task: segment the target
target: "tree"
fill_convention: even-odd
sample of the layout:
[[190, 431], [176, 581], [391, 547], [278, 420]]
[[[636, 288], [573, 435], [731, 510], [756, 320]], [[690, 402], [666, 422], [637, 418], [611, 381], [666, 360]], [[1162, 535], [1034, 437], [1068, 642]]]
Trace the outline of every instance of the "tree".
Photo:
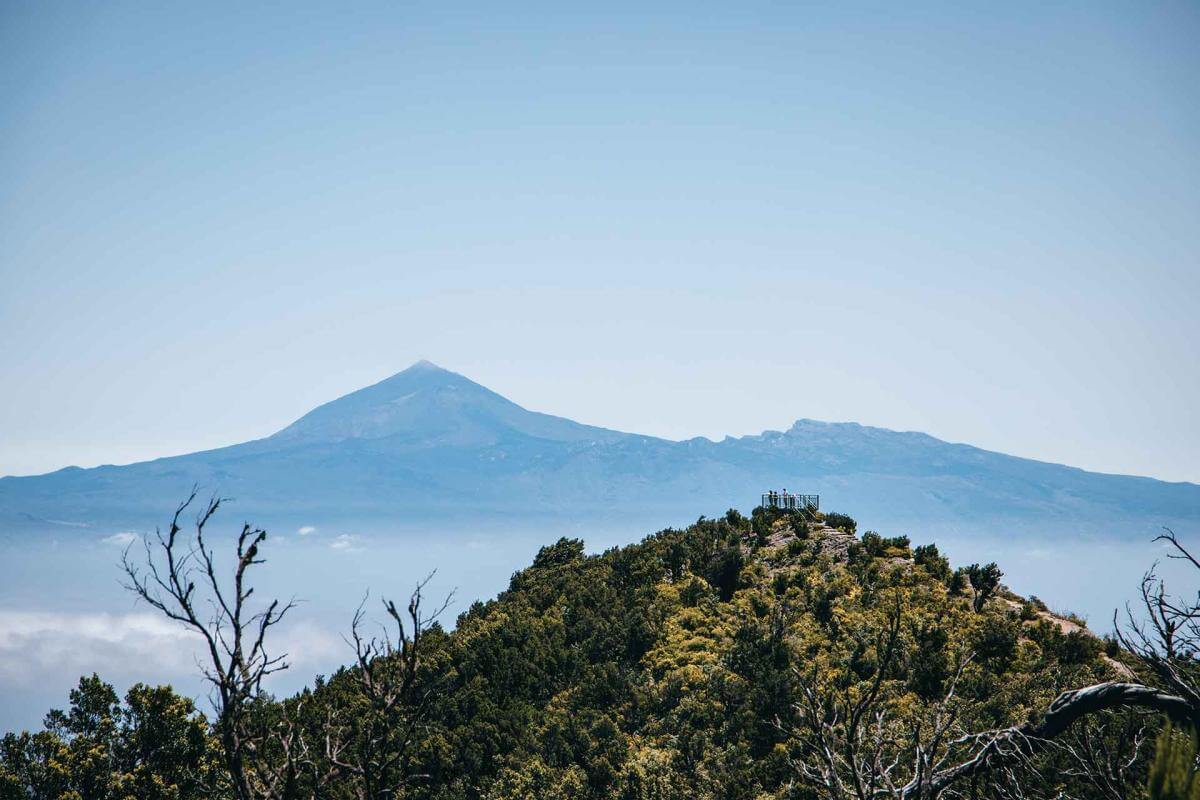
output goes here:
[[152, 687], [139, 683], [130, 688], [119, 711], [120, 738], [116, 750], [118, 768], [122, 776], [122, 787], [126, 793], [142, 800], [186, 800], [212, 797], [217, 769], [216, 748], [210, 738], [208, 721], [195, 707], [191, 699], [179, 696], [168, 686]]
[[837, 512], [828, 512], [824, 514], [824, 521], [829, 527], [841, 530], [848, 533], [853, 533], [856, 531], [857, 523], [853, 518], [848, 515]]
[[[1157, 713], [1192, 733], [1200, 729], [1200, 597], [1190, 601], [1170, 595], [1154, 564], [1143, 578], [1140, 589], [1144, 619], [1139, 619], [1127, 605], [1125, 626], [1114, 616], [1117, 637], [1125, 649], [1134, 656], [1142, 672], [1151, 679], [1148, 683], [1111, 681], [1061, 692], [1036, 722], [971, 735], [976, 747], [968, 759], [933, 770], [926, 781], [923, 795], [921, 786], [906, 787], [903, 798], [936, 798], [957, 783], [967, 779], [1021, 767], [1086, 718], [1121, 709], [1141, 709]], [[1178, 743], [1168, 736], [1159, 741], [1168, 748], [1152, 769], [1150, 791], [1165, 800], [1193, 796], [1193, 778], [1180, 775]], [[1168, 529], [1154, 541], [1165, 541], [1171, 548], [1170, 558], [1182, 560], [1200, 570], [1200, 561], [1181, 543], [1173, 531]], [[1087, 757], [1060, 743], [1078, 763], [1087, 764]]]
[[252, 724], [251, 708], [265, 678], [288, 667], [284, 655], [269, 655], [267, 634], [284, 619], [295, 603], [272, 600], [256, 607], [250, 604], [254, 589], [247, 581], [250, 568], [265, 563], [259, 552], [267, 532], [244, 523], [237, 539], [232, 576], [223, 582], [204, 531], [223, 501], [214, 497], [198, 515], [190, 539], [181, 535], [180, 517], [196, 498], [196, 490], [176, 510], [167, 533], [144, 539], [145, 558], [138, 564], [131, 560], [128, 548], [122, 560], [127, 588], [161, 613], [201, 635], [209, 661], [202, 671], [213, 688], [215, 726], [234, 796], [239, 800], [294, 797], [296, 766], [290, 759], [282, 765], [259, 758], [268, 749], [261, 730]]
[[36, 734], [7, 734], [0, 742], [0, 798], [81, 798], [85, 800], [207, 800], [216, 794], [216, 749], [209, 736], [207, 720], [197, 711], [191, 701], [174, 693], [170, 687], [132, 686], [122, 704], [112, 686], [94, 675], [82, 678], [77, 688], [71, 691], [68, 711], [53, 710], [47, 715], [45, 730]]
[[382, 800], [399, 796], [409, 783], [427, 776], [413, 770], [410, 759], [421, 738], [441, 680], [425, 680], [425, 638], [450, 603], [452, 594], [430, 613], [422, 609], [423, 591], [433, 574], [416, 584], [403, 614], [391, 600], [382, 603], [395, 632], [368, 638], [363, 633], [365, 613], [361, 604], [350, 626], [357, 667], [350, 673], [358, 695], [352, 706], [331, 711], [325, 725], [326, 755], [337, 777], [345, 778], [359, 800]]
[[737, 589], [740, 573], [745, 563], [745, 558], [740, 548], [735, 545], [726, 547], [718, 551], [708, 564], [704, 576], [710, 585], [717, 590], [722, 601], [728, 601]]
[[943, 582], [949, 582], [951, 575], [951, 571], [948, 559], [941, 555], [936, 544], [917, 546], [913, 552], [914, 563], [918, 566], [924, 567], [932, 576]]
[[982, 567], [978, 564], [973, 564], [966, 568], [966, 575], [969, 581], [972, 593], [972, 602], [974, 610], [978, 613], [983, 607], [986, 602], [998, 589], [1003, 573], [994, 561]]
[[53, 709], [46, 717], [46, 728], [63, 742], [62, 758], [65, 762], [74, 788], [83, 798], [101, 798], [109, 796], [113, 792], [117, 778], [114, 761], [118, 728], [119, 698], [112, 686], [94, 675], [80, 679], [79, 686], [70, 692], [70, 707], [68, 713]]

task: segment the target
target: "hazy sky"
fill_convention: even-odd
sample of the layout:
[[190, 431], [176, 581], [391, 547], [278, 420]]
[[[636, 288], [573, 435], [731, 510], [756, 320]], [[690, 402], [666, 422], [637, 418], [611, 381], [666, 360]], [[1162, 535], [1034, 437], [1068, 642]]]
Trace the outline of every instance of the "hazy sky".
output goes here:
[[1095, 469], [1200, 481], [1196, 304], [1200, 291], [1200, 10], [1195, 3], [878, 4], [819, 8], [802, 3], [520, 4], [478, 3], [13, 3], [0, 4], [0, 474], [127, 461], [227, 444], [272, 433], [315, 405], [428, 358], [531, 407], [595, 424], [676, 438], [753, 433], [804, 417], [882, 425]]

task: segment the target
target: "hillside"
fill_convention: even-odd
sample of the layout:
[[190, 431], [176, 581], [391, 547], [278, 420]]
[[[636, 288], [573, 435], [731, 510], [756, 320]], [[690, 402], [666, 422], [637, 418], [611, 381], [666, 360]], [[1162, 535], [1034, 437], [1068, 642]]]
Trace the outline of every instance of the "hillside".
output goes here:
[[0, 478], [0, 533], [144, 530], [196, 483], [203, 490], [237, 498], [242, 513], [276, 527], [317, 524], [383, 528], [473, 519], [658, 525], [743, 504], [766, 486], [788, 486], [822, 494], [828, 507], [856, 507], [867, 524], [890, 528], [916, 526], [929, 531], [1119, 535], [1200, 521], [1200, 485], [1092, 473], [944, 442], [924, 434], [801, 420], [786, 431], [716, 441], [695, 439], [679, 442], [609, 430], [527, 410], [462, 376], [423, 361], [379, 383], [323, 405], [270, 437], [224, 448], [130, 465], [64, 469], [47, 475]]
[[[1005, 728], [1038, 718], [1062, 689], [1132, 675], [1126, 655], [1003, 590], [996, 569], [953, 570], [935, 548], [868, 533], [856, 537], [851, 518], [756, 510], [750, 519], [732, 511], [723, 517], [657, 533], [636, 544], [586, 556], [582, 541], [565, 539], [543, 548], [496, 599], [471, 605], [448, 633], [422, 611], [438, 604], [426, 596], [414, 615], [420, 623], [393, 631], [396, 648], [355, 638], [364, 658], [289, 700], [258, 703], [248, 730], [277, 732], [261, 742], [255, 781], [281, 771], [291, 775], [293, 796], [372, 796], [363, 786], [405, 786], [404, 797], [507, 800], [583, 798], [773, 800], [828, 797], [828, 785], [880, 768], [873, 797], [898, 797], [923, 747], [946, 764], [969, 756], [977, 744], [964, 733]], [[0, 748], [0, 785], [34, 794], [89, 785], [174, 787], [179, 798], [224, 796], [212, 787], [220, 772], [217, 739], [195, 738], [206, 724], [185, 700], [171, 701], [169, 689], [148, 707], [149, 688], [135, 687], [129, 724], [99, 679], [88, 679], [73, 696], [76, 707], [41, 740], [10, 735]], [[1051, 749], [1031, 760], [1019, 779], [1029, 796], [1105, 797], [1065, 751]], [[140, 762], [127, 759], [139, 730], [153, 723], [176, 738]], [[1143, 749], [1118, 776], [1120, 792], [1144, 784], [1147, 755]], [[1119, 727], [1089, 734], [1125, 758]], [[974, 784], [979, 797], [993, 798], [1004, 774]], [[306, 753], [295, 772], [280, 768], [297, 752]], [[832, 742], [839, 748], [836, 765], [821, 761]], [[360, 631], [378, 622], [372, 605]]]

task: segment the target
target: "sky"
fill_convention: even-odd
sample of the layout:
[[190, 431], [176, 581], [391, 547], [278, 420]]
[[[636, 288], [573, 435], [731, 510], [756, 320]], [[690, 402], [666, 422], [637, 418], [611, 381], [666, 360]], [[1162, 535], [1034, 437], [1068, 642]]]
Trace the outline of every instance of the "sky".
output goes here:
[[674, 438], [753, 434], [803, 417], [887, 426], [1086, 468], [1200, 482], [1196, 303], [1200, 287], [1200, 6], [1193, 3], [816, 4], [798, 3], [64, 3], [15, 1], [0, 5], [0, 475], [135, 461], [267, 436], [318, 404], [395, 373], [422, 357], [464, 374], [527, 407], [607, 427]]

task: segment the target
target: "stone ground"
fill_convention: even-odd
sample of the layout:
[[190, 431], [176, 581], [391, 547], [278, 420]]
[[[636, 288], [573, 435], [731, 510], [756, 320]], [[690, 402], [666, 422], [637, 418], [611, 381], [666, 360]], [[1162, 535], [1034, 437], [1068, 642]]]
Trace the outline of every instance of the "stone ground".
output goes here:
[[[809, 524], [809, 538], [820, 542], [820, 546], [824, 552], [833, 556], [835, 560], [845, 560], [850, 545], [856, 540], [856, 536], [841, 530], [832, 528], [820, 522], [814, 522]], [[775, 523], [767, 541], [769, 547], [781, 547], [796, 538], [785, 521], [780, 520]]]

